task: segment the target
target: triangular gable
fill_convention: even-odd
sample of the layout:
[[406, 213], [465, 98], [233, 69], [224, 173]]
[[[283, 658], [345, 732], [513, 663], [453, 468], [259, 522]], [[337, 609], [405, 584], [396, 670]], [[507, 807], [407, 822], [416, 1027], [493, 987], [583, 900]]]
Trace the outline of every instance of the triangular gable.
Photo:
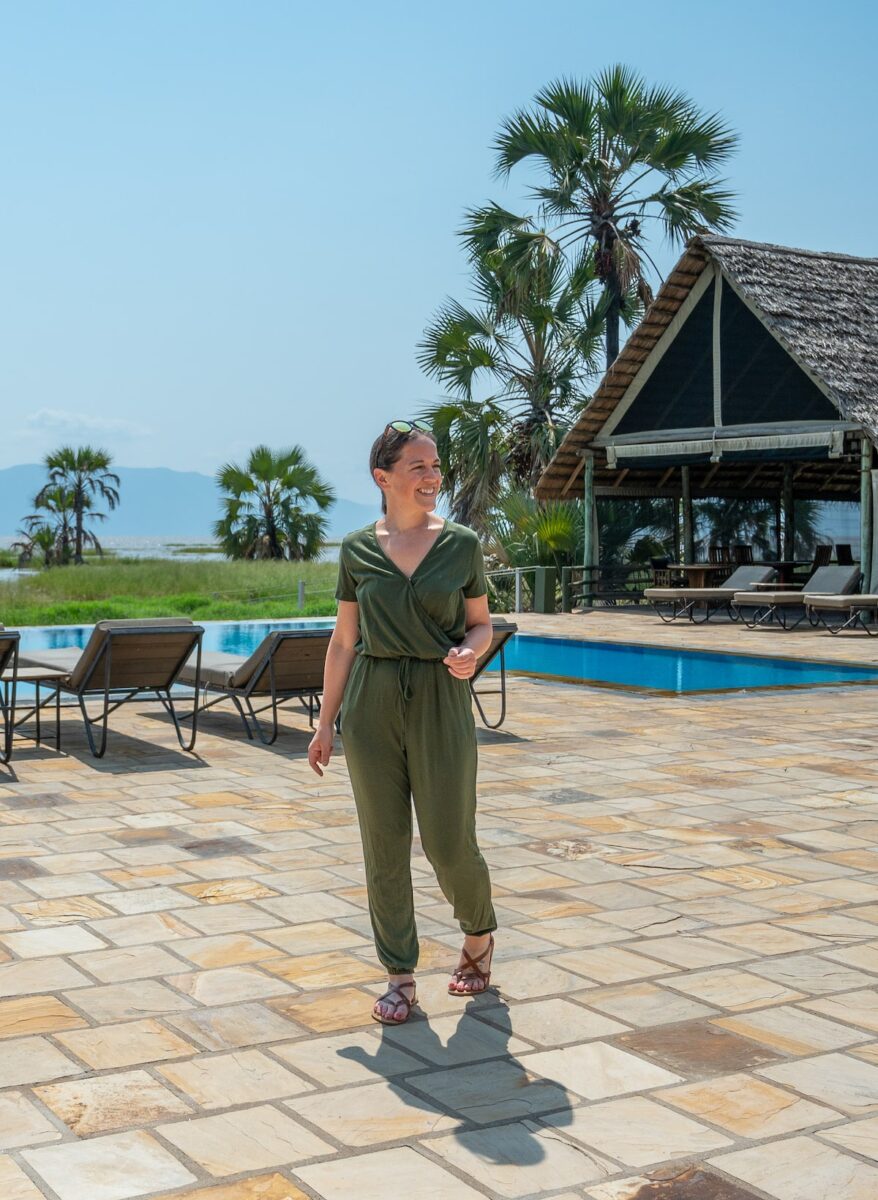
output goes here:
[[777, 423], [832, 422], [844, 419], [834, 404], [806, 373], [725, 280], [722, 284], [719, 327], [720, 364], [719, 413], [715, 409], [713, 324], [719, 275], [715, 272], [677, 328], [669, 328], [630, 386], [629, 392], [600, 433], [602, 438], [644, 433]]

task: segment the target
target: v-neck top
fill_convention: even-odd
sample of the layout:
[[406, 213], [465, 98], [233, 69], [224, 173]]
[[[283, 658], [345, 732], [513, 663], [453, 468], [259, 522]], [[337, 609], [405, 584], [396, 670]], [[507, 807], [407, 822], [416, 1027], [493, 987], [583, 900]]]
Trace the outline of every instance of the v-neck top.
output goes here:
[[448, 520], [411, 576], [407, 577], [382, 548], [373, 523], [344, 537], [340, 550], [336, 599], [359, 603], [359, 636], [357, 652], [370, 657], [395, 658], [443, 659], [451, 647], [460, 643], [466, 634], [466, 599], [486, 595], [484, 561], [479, 539], [473, 530]]

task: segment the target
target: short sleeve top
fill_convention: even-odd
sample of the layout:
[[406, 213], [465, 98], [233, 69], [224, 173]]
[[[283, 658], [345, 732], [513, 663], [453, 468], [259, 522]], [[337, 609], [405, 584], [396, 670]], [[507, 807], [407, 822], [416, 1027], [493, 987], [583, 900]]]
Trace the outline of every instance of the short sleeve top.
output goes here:
[[336, 599], [358, 602], [360, 636], [356, 650], [369, 657], [443, 659], [451, 647], [460, 643], [466, 634], [466, 600], [487, 594], [483, 554], [478, 537], [471, 529], [448, 520], [411, 578], [407, 578], [382, 549], [373, 523], [344, 537], [340, 551]]

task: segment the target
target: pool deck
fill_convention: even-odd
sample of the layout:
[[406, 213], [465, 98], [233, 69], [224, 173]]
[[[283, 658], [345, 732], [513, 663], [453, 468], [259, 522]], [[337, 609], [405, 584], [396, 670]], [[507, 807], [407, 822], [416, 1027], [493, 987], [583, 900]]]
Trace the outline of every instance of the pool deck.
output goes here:
[[[500, 927], [491, 993], [464, 1003], [444, 991], [460, 935], [417, 844], [413, 870], [422, 939], [421, 1010], [405, 1028], [383, 1029], [368, 1018], [381, 984], [369, 936], [357, 824], [342, 761], [320, 782], [306, 768], [307, 719], [293, 712], [273, 749], [247, 743], [232, 712], [205, 717], [196, 758], [178, 750], [167, 717], [153, 705], [128, 706], [113, 716], [107, 758], [92, 760], [74, 714], [65, 715], [65, 754], [19, 741], [11, 772], [0, 769], [0, 1197], [4, 1200], [283, 1200], [397, 1197], [598, 1200], [876, 1200], [878, 1187], [878, 688], [844, 687], [683, 696], [654, 695], [513, 678], [505, 728], [480, 734], [480, 838], [492, 871]], [[516, 618], [526, 632], [878, 664], [878, 638], [749, 632], [736, 626], [664, 626], [645, 613]]]

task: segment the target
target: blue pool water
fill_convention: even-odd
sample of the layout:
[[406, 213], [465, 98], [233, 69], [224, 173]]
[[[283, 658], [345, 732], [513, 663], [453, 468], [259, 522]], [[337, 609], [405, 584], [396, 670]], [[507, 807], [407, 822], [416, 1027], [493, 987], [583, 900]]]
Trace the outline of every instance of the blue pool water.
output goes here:
[[[850, 683], [878, 682], [877, 669], [746, 655], [677, 650], [646, 646], [518, 635], [506, 647], [507, 669], [577, 681], [678, 693]], [[333, 627], [334, 619], [305, 619], [279, 622], [205, 623], [204, 649], [248, 656], [272, 629], [324, 629]], [[35, 628], [22, 630], [21, 650], [77, 645], [85, 646], [91, 626]], [[496, 658], [491, 670], [499, 669]]]
[[507, 646], [507, 669], [591, 682], [681, 693], [824, 684], [878, 682], [878, 670], [812, 662], [744, 655], [666, 649], [658, 647], [517, 635]]

